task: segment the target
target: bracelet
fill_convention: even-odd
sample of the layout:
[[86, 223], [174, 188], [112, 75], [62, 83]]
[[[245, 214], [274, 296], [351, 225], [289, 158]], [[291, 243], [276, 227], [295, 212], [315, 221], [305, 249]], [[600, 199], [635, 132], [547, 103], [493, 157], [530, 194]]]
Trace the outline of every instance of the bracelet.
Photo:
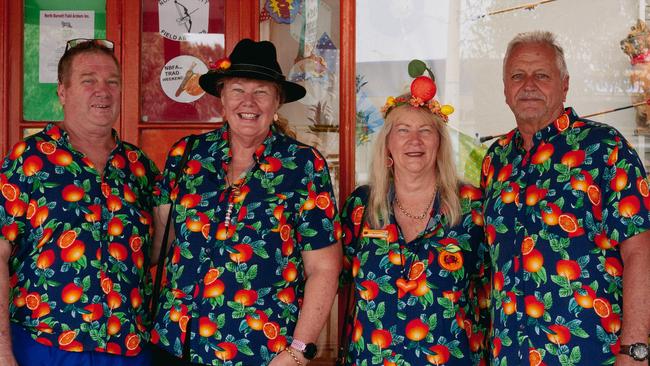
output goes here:
[[298, 366], [302, 366], [302, 363], [296, 356], [290, 348], [290, 347], [285, 348], [285, 349], [291, 356], [294, 360]]

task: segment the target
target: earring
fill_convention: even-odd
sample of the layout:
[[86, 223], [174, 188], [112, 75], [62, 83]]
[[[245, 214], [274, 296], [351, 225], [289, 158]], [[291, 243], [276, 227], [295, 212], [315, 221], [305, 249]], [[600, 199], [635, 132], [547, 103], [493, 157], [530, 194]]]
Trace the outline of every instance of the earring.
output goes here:
[[275, 122], [277, 122], [279, 119], [279, 115], [276, 113], [274, 113], [273, 120]]
[[388, 156], [386, 159], [386, 167], [390, 167], [389, 168], [393, 166], [394, 162], [392, 158], [393, 157]]

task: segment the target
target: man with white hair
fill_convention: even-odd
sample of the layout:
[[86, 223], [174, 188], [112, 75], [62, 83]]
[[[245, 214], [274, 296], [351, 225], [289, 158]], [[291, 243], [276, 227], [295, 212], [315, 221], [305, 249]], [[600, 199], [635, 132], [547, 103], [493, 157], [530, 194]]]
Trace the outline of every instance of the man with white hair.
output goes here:
[[499, 365], [539, 364], [558, 365], [600, 365], [614, 362], [618, 365], [641, 365], [647, 359], [650, 328], [650, 308], [645, 304], [650, 298], [650, 231], [650, 192], [644, 168], [637, 154], [618, 131], [606, 125], [579, 118], [572, 108], [563, 107], [570, 83], [563, 51], [551, 32], [520, 33], [509, 43], [503, 66], [504, 91], [506, 102], [514, 114], [517, 127], [492, 145], [483, 161], [481, 185], [485, 192], [484, 216], [486, 240], [490, 248], [492, 330], [491, 334], [492, 364]]

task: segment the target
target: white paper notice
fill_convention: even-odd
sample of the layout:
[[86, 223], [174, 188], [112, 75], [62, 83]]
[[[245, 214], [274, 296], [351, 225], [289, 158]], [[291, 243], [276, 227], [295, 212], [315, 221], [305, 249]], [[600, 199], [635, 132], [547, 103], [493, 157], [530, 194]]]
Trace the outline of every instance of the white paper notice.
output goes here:
[[208, 33], [209, 15], [210, 5], [208, 0], [158, 0], [159, 24], [159, 31], [162, 36], [171, 40], [178, 41], [185, 41], [190, 33]]
[[94, 25], [95, 11], [67, 11], [41, 10], [40, 15], [39, 58], [39, 83], [57, 83], [57, 68], [60, 57], [63, 55], [68, 40], [79, 38], [94, 38]]
[[161, 71], [160, 80], [162, 88], [167, 96], [177, 102], [184, 103], [190, 103], [200, 98], [205, 93], [198, 84], [198, 80], [201, 75], [207, 73], [208, 67], [199, 59], [193, 56], [187, 55], [181, 55], [170, 60]]

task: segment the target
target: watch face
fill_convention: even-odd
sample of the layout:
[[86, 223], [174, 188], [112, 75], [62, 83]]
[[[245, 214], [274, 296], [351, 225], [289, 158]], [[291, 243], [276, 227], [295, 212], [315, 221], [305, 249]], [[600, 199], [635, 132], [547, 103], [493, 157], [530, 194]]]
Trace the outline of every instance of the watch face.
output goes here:
[[303, 354], [307, 359], [311, 360], [316, 356], [317, 352], [317, 348], [315, 344], [313, 343], [307, 343], [304, 351]]
[[631, 355], [637, 360], [645, 360], [648, 356], [648, 346], [643, 344], [636, 344], [631, 346], [630, 351]]

